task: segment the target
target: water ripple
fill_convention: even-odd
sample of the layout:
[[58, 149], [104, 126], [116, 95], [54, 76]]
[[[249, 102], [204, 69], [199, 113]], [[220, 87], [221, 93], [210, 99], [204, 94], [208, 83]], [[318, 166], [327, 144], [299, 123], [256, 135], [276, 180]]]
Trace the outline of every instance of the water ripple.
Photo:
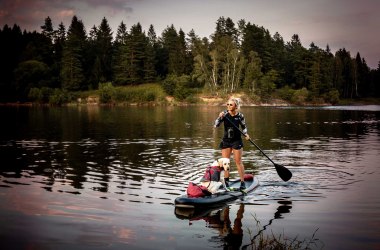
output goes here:
[[[108, 139], [103, 142], [87, 138], [76, 142], [72, 141], [23, 140], [4, 143], [1, 148], [15, 147], [16, 164], [21, 165], [21, 172], [3, 171], [0, 187], [10, 188], [16, 185], [31, 185], [29, 179], [41, 176], [45, 178], [32, 181], [48, 191], [79, 195], [86, 192], [103, 199], [127, 200], [133, 202], [156, 203], [170, 203], [174, 197], [184, 192], [189, 181], [194, 181], [203, 175], [205, 167], [211, 163], [214, 156], [219, 154], [219, 151], [198, 145], [212, 139], [208, 138], [156, 139]], [[340, 138], [316, 137], [303, 140], [288, 140], [284, 138], [275, 138], [271, 140], [275, 143], [286, 145], [287, 148], [265, 151], [274, 161], [287, 167], [293, 172], [293, 178], [287, 183], [281, 181], [277, 175], [271, 163], [258, 152], [251, 148], [247, 148], [243, 159], [247, 172], [258, 174], [261, 184], [254, 197], [248, 197], [247, 202], [263, 203], [267, 200], [285, 199], [290, 197], [294, 200], [306, 200], [313, 201], [325, 196], [327, 192], [345, 189], [352, 184], [362, 181], [360, 175], [369, 174], [364, 170], [358, 173], [358, 167], [350, 164], [353, 158], [358, 159], [361, 155], [352, 155], [353, 150], [360, 151], [361, 147], [357, 143]], [[233, 165], [232, 175], [238, 175]]]

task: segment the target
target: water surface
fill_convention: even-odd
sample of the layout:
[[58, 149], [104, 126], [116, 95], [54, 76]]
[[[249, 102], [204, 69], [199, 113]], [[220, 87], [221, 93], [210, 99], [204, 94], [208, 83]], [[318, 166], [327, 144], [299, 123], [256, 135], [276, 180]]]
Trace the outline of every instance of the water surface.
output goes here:
[[[380, 175], [379, 165], [380, 141], [380, 106], [302, 108], [242, 107], [251, 137], [275, 162], [285, 166], [293, 172], [293, 179], [284, 183], [277, 175], [272, 164], [249, 143], [245, 142], [243, 161], [247, 171], [257, 175], [262, 185], [255, 192], [220, 209], [200, 212], [189, 219], [174, 209], [173, 200], [185, 192], [188, 182], [202, 175], [205, 167], [220, 155], [219, 144], [223, 129], [212, 129], [213, 121], [223, 107], [64, 107], [60, 108], [0, 107], [2, 126], [0, 134], [0, 154], [2, 161], [0, 171], [0, 244], [7, 249], [153, 249], [214, 249], [219, 247], [250, 248], [252, 239], [260, 232], [266, 235], [285, 235], [289, 239], [311, 240], [315, 232], [311, 247], [317, 249], [378, 249], [380, 242], [380, 203], [378, 182]], [[237, 170], [232, 163], [235, 176]]]

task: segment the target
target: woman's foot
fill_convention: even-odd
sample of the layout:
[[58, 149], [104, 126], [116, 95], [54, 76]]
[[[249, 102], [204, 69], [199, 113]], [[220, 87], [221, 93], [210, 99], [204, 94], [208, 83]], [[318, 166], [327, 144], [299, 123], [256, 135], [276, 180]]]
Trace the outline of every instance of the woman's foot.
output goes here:
[[241, 191], [246, 189], [245, 183], [246, 182], [242, 181], [240, 187], [240, 189]]

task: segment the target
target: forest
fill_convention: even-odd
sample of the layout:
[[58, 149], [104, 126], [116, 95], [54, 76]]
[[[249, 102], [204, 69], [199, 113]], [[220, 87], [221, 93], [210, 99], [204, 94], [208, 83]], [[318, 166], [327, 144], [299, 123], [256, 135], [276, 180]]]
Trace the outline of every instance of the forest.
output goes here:
[[[139, 22], [129, 27], [122, 21], [118, 27], [115, 36], [109, 25], [108, 20], [104, 17], [98, 26], [94, 25], [87, 33], [83, 21], [73, 16], [68, 30], [62, 22], [55, 28], [50, 17], [41, 22], [41, 32], [23, 30], [16, 23], [12, 26], [5, 25], [0, 31], [0, 103], [34, 101], [43, 103], [62, 104], [76, 98], [79, 92], [127, 86], [138, 86], [147, 83], [158, 83], [167, 94], [183, 100], [195, 93], [203, 92], [212, 95], [219, 95], [243, 92], [261, 101], [269, 100], [276, 97], [296, 103], [302, 101], [337, 103], [342, 98], [380, 97], [380, 61], [377, 69], [370, 69], [359, 53], [353, 55], [343, 47], [333, 54], [328, 45], [323, 49], [311, 43], [308, 48], [303, 47], [300, 37], [295, 33], [287, 43], [278, 32], [272, 35], [268, 30], [242, 19], [236, 23], [230, 18], [220, 17], [216, 22], [215, 31], [207, 38], [198, 37], [192, 29], [187, 35], [182, 29], [177, 30], [173, 24], [166, 27], [159, 36], [152, 25], [145, 32]], [[112, 97], [103, 99], [104, 103]]]

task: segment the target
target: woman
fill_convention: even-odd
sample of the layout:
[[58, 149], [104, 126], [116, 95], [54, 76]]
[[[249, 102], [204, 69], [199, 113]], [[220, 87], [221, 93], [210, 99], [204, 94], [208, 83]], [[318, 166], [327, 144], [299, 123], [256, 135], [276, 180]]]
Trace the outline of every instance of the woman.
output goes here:
[[[215, 128], [220, 126], [221, 123], [224, 122], [224, 134], [220, 147], [222, 150], [222, 158], [230, 158], [232, 152], [233, 153], [235, 162], [240, 176], [241, 183], [240, 190], [245, 190], [244, 175], [244, 167], [241, 159], [243, 151], [243, 143], [240, 131], [237, 129], [240, 126], [244, 135], [247, 140], [250, 138], [247, 132], [247, 128], [243, 114], [238, 111], [240, 107], [240, 100], [236, 98], [230, 98], [227, 103], [227, 110], [221, 112], [215, 122]], [[229, 171], [225, 175], [225, 181], [227, 186], [229, 179]], [[231, 122], [235, 124], [237, 128], [232, 124]]]

